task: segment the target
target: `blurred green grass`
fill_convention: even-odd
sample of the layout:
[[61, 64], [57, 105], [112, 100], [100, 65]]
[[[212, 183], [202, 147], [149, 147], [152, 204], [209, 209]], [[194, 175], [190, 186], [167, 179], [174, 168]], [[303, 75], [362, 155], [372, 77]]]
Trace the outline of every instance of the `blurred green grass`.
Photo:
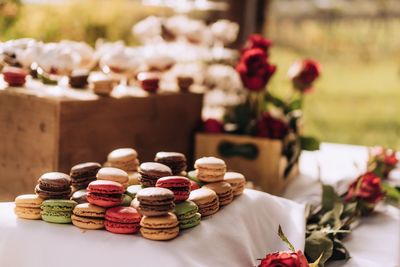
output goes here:
[[[394, 58], [388, 58], [377, 61], [366, 61], [340, 59], [333, 57], [323, 57], [318, 59], [323, 64], [323, 72], [321, 78], [315, 85], [315, 90], [305, 99], [305, 133], [317, 136], [323, 141], [373, 146], [374, 145], [382, 145], [396, 148], [400, 148], [400, 81], [399, 62]], [[279, 94], [286, 91], [290, 85], [287, 79], [286, 72], [291, 63], [305, 55], [287, 48], [275, 47], [271, 53], [271, 61], [278, 65], [278, 72], [271, 84], [272, 90]]]

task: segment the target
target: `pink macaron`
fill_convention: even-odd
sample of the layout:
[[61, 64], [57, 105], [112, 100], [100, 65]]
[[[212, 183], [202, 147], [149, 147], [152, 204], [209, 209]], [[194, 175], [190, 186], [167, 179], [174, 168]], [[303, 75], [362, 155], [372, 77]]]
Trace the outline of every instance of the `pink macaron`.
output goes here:
[[123, 186], [117, 182], [105, 180], [97, 180], [90, 183], [87, 188], [88, 193], [87, 198], [88, 202], [95, 205], [103, 207], [111, 207], [119, 205], [122, 203], [122, 195], [125, 191]]
[[138, 232], [140, 228], [141, 215], [137, 211], [134, 207], [124, 207], [120, 206], [118, 207], [114, 207], [107, 210], [105, 216], [105, 227], [107, 231], [118, 234], [130, 234]]
[[191, 190], [191, 184], [189, 179], [185, 177], [179, 176], [166, 176], [168, 177], [164, 177], [157, 180], [156, 187], [160, 187], [169, 189], [173, 192], [175, 197], [175, 201], [183, 201], [188, 199]]

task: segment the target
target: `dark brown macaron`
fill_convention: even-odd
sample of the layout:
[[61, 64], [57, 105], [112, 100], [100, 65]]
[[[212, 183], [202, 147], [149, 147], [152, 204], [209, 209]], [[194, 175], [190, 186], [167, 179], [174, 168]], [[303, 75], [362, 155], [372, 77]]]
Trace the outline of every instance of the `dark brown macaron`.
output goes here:
[[138, 210], [142, 215], [149, 216], [159, 216], [164, 215], [173, 210], [175, 206], [174, 203], [175, 198], [174, 194], [171, 190], [164, 188], [149, 187], [141, 190], [135, 195], [139, 203]]
[[89, 72], [85, 70], [74, 70], [69, 77], [69, 83], [71, 87], [76, 88], [83, 88], [87, 87], [88, 83]]
[[137, 79], [139, 82], [142, 89], [148, 92], [153, 93], [157, 92], [158, 88], [159, 90], [159, 85], [160, 77], [159, 73], [155, 72], [142, 72], [137, 75]]
[[84, 163], [81, 163], [76, 165], [71, 168], [70, 175], [71, 179], [71, 183], [75, 188], [79, 189], [86, 188], [88, 184], [92, 181], [96, 180], [96, 175], [99, 170], [102, 166], [98, 163], [94, 162], [88, 162]]
[[140, 165], [139, 169], [140, 179], [139, 179], [141, 184], [145, 187], [154, 187], [158, 179], [167, 176], [171, 176], [172, 174], [172, 170], [167, 166], [163, 164], [155, 162], [145, 162]]
[[73, 200], [79, 204], [84, 203], [88, 203], [87, 197], [87, 193], [88, 193], [86, 189], [82, 189], [73, 193], [70, 199]]
[[69, 175], [63, 173], [57, 172], [50, 172], [42, 175], [38, 180], [38, 184], [35, 189], [35, 192], [41, 197], [45, 199], [69, 199], [71, 192], [71, 179]]
[[155, 157], [155, 162], [163, 164], [169, 167], [172, 171], [173, 175], [179, 175], [186, 170], [187, 167], [186, 158], [184, 154], [176, 152], [158, 152]]
[[182, 75], [177, 77], [177, 83], [179, 88], [181, 92], [188, 92], [190, 87], [194, 82], [194, 80], [193, 78], [189, 76], [184, 76]]

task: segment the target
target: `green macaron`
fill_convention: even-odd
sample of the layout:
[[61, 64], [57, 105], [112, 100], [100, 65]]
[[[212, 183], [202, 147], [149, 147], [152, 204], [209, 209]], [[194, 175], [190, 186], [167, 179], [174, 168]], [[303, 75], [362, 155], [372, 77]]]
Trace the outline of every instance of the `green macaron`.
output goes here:
[[200, 186], [198, 187], [202, 187], [204, 184], [203, 182], [198, 179], [196, 175], [196, 171], [195, 170], [191, 170], [193, 171], [188, 172], [188, 177], [189, 179], [194, 181], [195, 182]]
[[77, 204], [74, 200], [70, 200], [50, 199], [52, 200], [47, 200], [42, 203], [41, 208], [42, 209], [41, 214], [43, 220], [48, 222], [55, 223], [71, 223], [71, 217], [72, 211]]
[[130, 206], [132, 200], [133, 200], [131, 196], [127, 194], [123, 194], [122, 196], [123, 200], [121, 206]]
[[137, 193], [138, 192], [143, 189], [142, 185], [132, 185], [127, 187], [126, 194], [130, 196], [132, 199], [135, 198], [135, 197]]
[[198, 212], [198, 207], [194, 202], [190, 201], [182, 201], [184, 202], [177, 203], [175, 207], [174, 212], [176, 215], [179, 221], [179, 227], [182, 229], [186, 229], [192, 227], [193, 227], [199, 224], [201, 219], [201, 215]]

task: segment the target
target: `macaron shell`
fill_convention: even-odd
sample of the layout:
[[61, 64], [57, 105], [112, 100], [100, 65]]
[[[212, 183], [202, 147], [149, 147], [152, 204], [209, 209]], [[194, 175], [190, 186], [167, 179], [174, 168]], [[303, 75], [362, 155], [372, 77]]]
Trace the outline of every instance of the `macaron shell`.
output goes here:
[[201, 220], [201, 214], [199, 213], [195, 213], [192, 217], [179, 220], [179, 225], [180, 229], [186, 229], [194, 227], [200, 224]]
[[18, 218], [34, 220], [41, 219], [41, 210], [40, 208], [36, 208], [22, 207], [17, 206], [14, 208], [14, 212]]
[[118, 197], [110, 197], [106, 195], [102, 196], [100, 195], [96, 195], [90, 192], [89, 192], [87, 196], [87, 199], [89, 203], [102, 207], [110, 207], [117, 206], [121, 204], [123, 200], [121, 195]]
[[90, 183], [87, 188], [88, 192], [94, 193], [107, 194], [123, 194], [125, 191], [123, 187], [120, 183], [112, 181], [104, 180], [98, 180]]
[[105, 217], [107, 221], [109, 221], [121, 223], [139, 223], [141, 220], [141, 216], [134, 207], [115, 207], [107, 210], [106, 213]]
[[223, 181], [225, 172], [225, 170], [208, 170], [200, 168], [199, 167], [196, 171], [196, 176], [200, 181], [208, 183], [211, 182], [216, 182]]
[[139, 201], [140, 202], [144, 204], [153, 205], [163, 205], [168, 204], [174, 201], [175, 197], [174, 198], [174, 194], [171, 190], [164, 188], [153, 187], [149, 187], [141, 190], [136, 194], [136, 196]]
[[73, 213], [74, 214], [81, 217], [87, 217], [100, 218], [104, 218], [106, 211], [106, 209], [102, 207], [98, 206], [88, 203], [81, 203], [83, 204], [79, 204], [74, 208]]
[[64, 173], [56, 172], [50, 172], [42, 175], [38, 180], [40, 189], [46, 191], [63, 191], [67, 190], [70, 186], [71, 184], [71, 180], [70, 176]]
[[124, 185], [124, 184], [127, 186], [129, 178], [128, 177], [128, 173], [121, 169], [110, 167], [103, 167], [98, 171], [96, 176], [97, 180], [105, 180], [117, 182]]
[[71, 212], [65, 212], [57, 211], [59, 212], [53, 211], [42, 211], [41, 214], [42, 220], [52, 223], [57, 223], [64, 224], [71, 223]]
[[137, 233], [140, 227], [138, 223], [121, 223], [113, 222], [106, 220], [104, 223], [106, 230], [113, 233], [118, 234], [132, 234]]
[[137, 208], [138, 212], [144, 216], [160, 216], [168, 214], [168, 212], [172, 212], [175, 206], [173, 202], [163, 205], [147, 205], [139, 202], [139, 204]]
[[177, 216], [179, 220], [184, 219], [190, 218], [195, 215], [198, 211], [198, 207], [194, 202], [190, 201], [186, 201], [176, 204], [176, 205], [174, 209], [174, 212], [176, 216]]
[[20, 195], [15, 198], [15, 202], [16, 206], [20, 207], [35, 208], [40, 208], [40, 206], [44, 200], [44, 199], [39, 196], [35, 194], [26, 194], [24, 195]]
[[75, 201], [71, 200], [52, 199], [50, 200], [46, 200], [42, 203], [41, 208], [44, 211], [65, 212], [72, 212], [72, 211], [75, 207], [77, 204]]
[[81, 217], [73, 214], [72, 216], [71, 214], [71, 220], [74, 226], [75, 225], [77, 227], [82, 229], [93, 230], [103, 229], [104, 227], [104, 219], [94, 218]]
[[143, 228], [145, 227], [140, 228], [140, 231], [143, 237], [147, 239], [159, 241], [164, 241], [173, 239], [178, 236], [179, 232], [179, 228], [178, 226], [173, 228], [167, 229], [157, 229]]
[[38, 184], [35, 188], [35, 193], [39, 195], [42, 199], [69, 199], [71, 195], [72, 190], [70, 186], [66, 191], [52, 191], [42, 190]]
[[175, 227], [179, 224], [179, 222], [175, 214], [170, 212], [169, 213], [163, 216], [144, 216], [140, 222], [140, 226], [153, 229], [163, 229], [167, 228], [167, 229]]

